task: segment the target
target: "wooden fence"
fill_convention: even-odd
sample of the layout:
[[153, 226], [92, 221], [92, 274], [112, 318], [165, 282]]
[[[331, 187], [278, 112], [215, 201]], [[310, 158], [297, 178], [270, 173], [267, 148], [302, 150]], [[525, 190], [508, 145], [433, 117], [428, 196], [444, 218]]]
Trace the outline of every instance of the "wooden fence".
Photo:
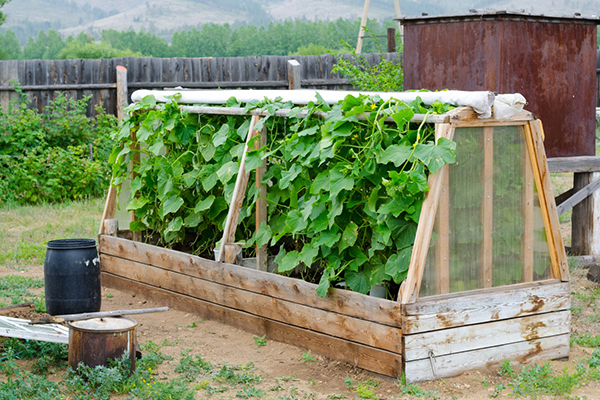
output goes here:
[[[121, 65], [127, 68], [127, 80], [130, 93], [137, 89], [161, 89], [167, 87], [205, 88], [288, 89], [288, 60], [294, 59], [299, 62], [301, 86], [305, 88], [330, 89], [349, 89], [348, 80], [330, 72], [336, 63], [335, 56], [328, 54], [317, 56], [270, 56], [215, 58], [139, 58], [133, 57], [93, 60], [80, 59], [74, 60], [48, 60], [0, 61], [0, 106], [6, 107], [10, 99], [17, 95], [11, 81], [18, 82], [31, 101], [33, 106], [41, 110], [55, 97], [57, 91], [67, 92], [72, 97], [78, 99], [88, 95], [92, 96], [88, 112], [92, 114], [95, 105], [100, 104], [110, 113], [116, 114], [116, 66]], [[363, 54], [371, 65], [380, 62], [380, 54]], [[383, 56], [389, 60], [396, 60], [396, 53], [388, 53]], [[347, 60], [350, 55], [343, 55]]]

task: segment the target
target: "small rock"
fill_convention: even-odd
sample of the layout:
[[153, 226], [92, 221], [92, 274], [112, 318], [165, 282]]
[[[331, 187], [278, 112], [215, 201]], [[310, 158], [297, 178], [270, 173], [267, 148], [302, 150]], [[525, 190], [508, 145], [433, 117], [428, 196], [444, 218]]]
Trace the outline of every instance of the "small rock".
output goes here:
[[600, 283], [600, 265], [594, 265], [590, 267], [587, 275], [587, 279], [591, 281], [596, 283]]

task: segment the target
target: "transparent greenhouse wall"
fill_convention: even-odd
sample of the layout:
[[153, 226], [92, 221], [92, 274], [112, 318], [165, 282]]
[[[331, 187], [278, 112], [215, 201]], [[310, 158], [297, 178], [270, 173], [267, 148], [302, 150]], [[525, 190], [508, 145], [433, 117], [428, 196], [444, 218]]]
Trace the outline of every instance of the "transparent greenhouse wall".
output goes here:
[[522, 128], [518, 126], [503, 126], [499, 127], [457, 128], [454, 135], [457, 146], [457, 163], [449, 166], [443, 188], [427, 258], [420, 296], [449, 293], [549, 279], [551, 260], [537, 191]]

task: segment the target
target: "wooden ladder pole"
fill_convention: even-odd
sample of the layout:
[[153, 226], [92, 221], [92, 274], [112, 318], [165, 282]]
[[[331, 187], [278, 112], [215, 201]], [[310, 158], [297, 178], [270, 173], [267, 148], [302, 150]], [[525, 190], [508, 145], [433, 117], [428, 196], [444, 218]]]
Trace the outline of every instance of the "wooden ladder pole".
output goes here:
[[[256, 170], [256, 187], [258, 190], [258, 198], [256, 204], [256, 230], [258, 230], [263, 222], [267, 223], [267, 185], [262, 183], [263, 177], [267, 169], [267, 162], [265, 158], [260, 166]], [[257, 270], [264, 271], [268, 271], [268, 257], [267, 246], [266, 244], [262, 246], [256, 246], [256, 256]], [[260, 133], [260, 141], [255, 141], [255, 149], [259, 149], [267, 144], [267, 130], [264, 126]]]
[[[128, 98], [127, 69], [120, 65], [116, 67], [117, 87], [117, 115], [119, 123], [125, 118], [124, 108], [127, 106]], [[116, 204], [117, 188], [111, 184], [108, 192], [102, 217], [100, 222], [99, 235], [105, 233], [105, 225], [104, 221], [107, 219], [113, 219], [115, 214]]]
[[522, 195], [522, 211], [523, 221], [522, 260], [522, 282], [532, 282], [534, 269], [534, 231], [535, 227], [534, 212], [534, 190], [535, 184], [530, 156], [527, 150], [527, 146], [523, 146], [523, 165], [522, 170], [524, 178], [524, 185]]
[[399, 0], [394, 0], [394, 4], [395, 8], [396, 16], [398, 19], [398, 23], [400, 42], [401, 47], [404, 43], [404, 29], [402, 24], [400, 20], [401, 16], [402, 16], [400, 7], [399, 2]]
[[232, 196], [231, 204], [228, 213], [224, 229], [217, 261], [219, 262], [223, 262], [225, 258], [225, 246], [233, 243], [241, 209], [243, 202], [248, 181], [249, 175], [245, 170], [245, 162], [247, 153], [249, 149], [249, 144], [253, 137], [260, 132], [254, 130], [254, 126], [259, 122], [261, 116], [252, 116], [243, 153], [241, 158], [237, 177]]
[[357, 54], [360, 54], [362, 50], [363, 40], [365, 32], [364, 26], [365, 28], [367, 21], [367, 17], [370, 4], [370, 0], [365, 0], [362, 17], [361, 20], [361, 24], [359, 28], [358, 40], [357, 41], [356, 50], [355, 50]]

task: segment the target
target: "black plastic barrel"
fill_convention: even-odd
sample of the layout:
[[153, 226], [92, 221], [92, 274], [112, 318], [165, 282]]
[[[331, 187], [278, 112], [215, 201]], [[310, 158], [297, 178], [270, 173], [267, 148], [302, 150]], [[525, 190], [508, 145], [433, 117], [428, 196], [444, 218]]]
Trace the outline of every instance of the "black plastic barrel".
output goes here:
[[47, 312], [51, 315], [73, 314], [99, 311], [101, 306], [100, 264], [95, 239], [63, 239], [61, 240], [53, 240], [48, 242], [44, 266], [45, 284], [45, 297]]

